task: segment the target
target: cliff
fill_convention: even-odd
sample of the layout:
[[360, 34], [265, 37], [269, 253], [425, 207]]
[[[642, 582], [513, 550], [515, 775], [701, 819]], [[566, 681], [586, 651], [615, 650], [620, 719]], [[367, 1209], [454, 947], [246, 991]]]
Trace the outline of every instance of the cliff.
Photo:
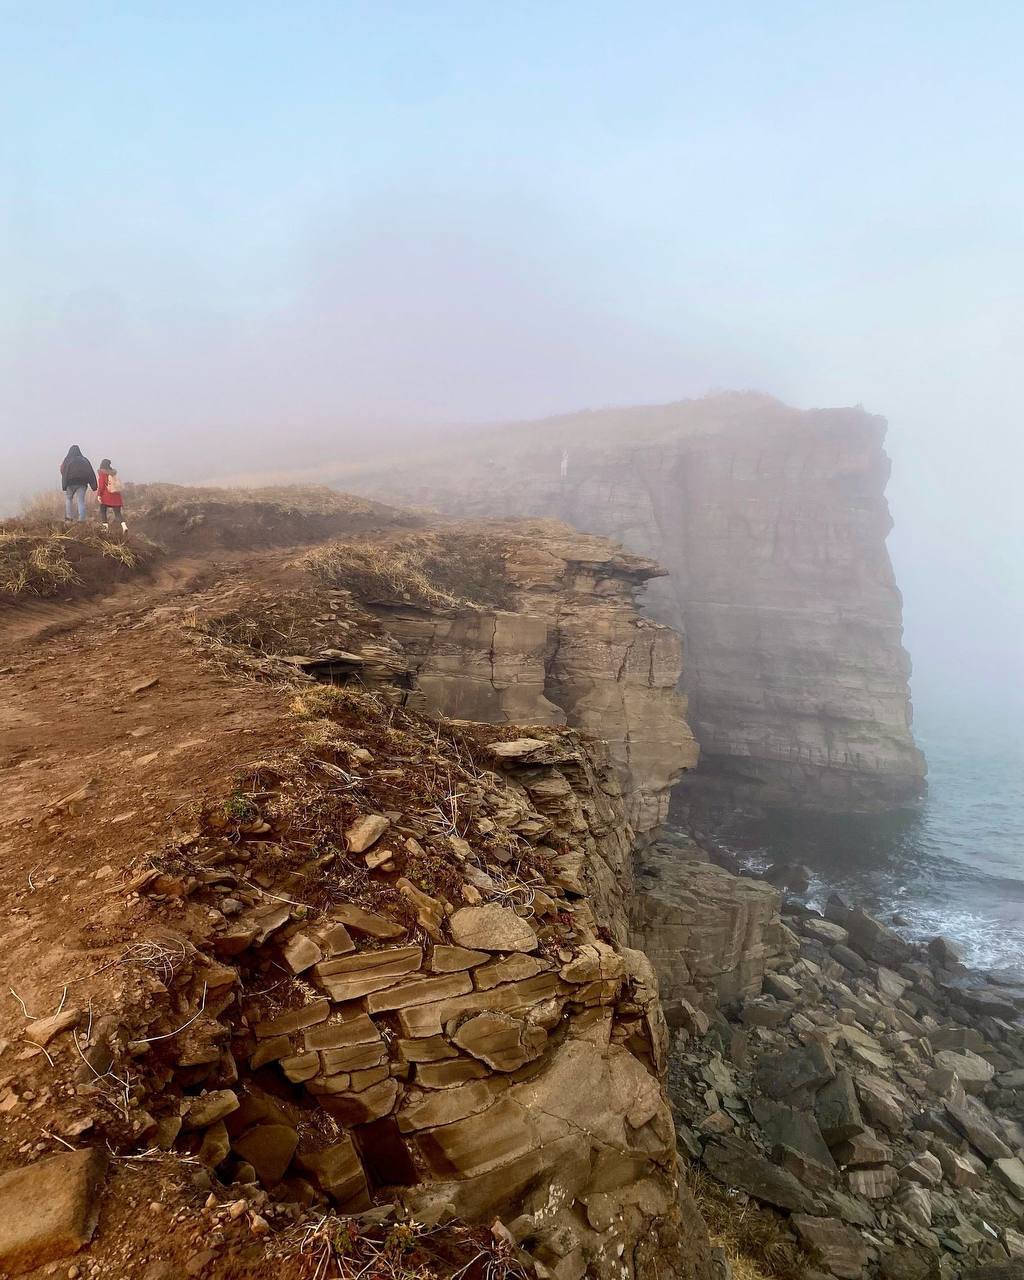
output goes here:
[[490, 429], [423, 457], [345, 479], [349, 486], [458, 514], [553, 515], [579, 528], [614, 537], [629, 550], [665, 564], [671, 576], [649, 592], [650, 612], [686, 633], [685, 688], [690, 700], [689, 720], [703, 756], [695, 781], [703, 790], [770, 803], [847, 810], [886, 808], [912, 802], [923, 790], [924, 761], [912, 738], [908, 688], [909, 660], [901, 644], [901, 601], [885, 544], [891, 521], [884, 494], [890, 466], [883, 448], [885, 421], [858, 409], [797, 411], [761, 395], [728, 395], [664, 406], [597, 412]]
[[[619, 780], [641, 818], [660, 808], [661, 795], [632, 781], [637, 757], [665, 750], [651, 708], [665, 702], [674, 747], [654, 766], [673, 776], [688, 749], [675, 692], [679, 652], [666, 628], [637, 618], [632, 596], [655, 566], [556, 525], [439, 527], [411, 533], [401, 519], [393, 530], [309, 550], [208, 557], [164, 588], [140, 586], [96, 629], [75, 613], [5, 653], [9, 772], [3, 875], [12, 922], [3, 978], [17, 996], [0, 1006], [5, 1069], [0, 1096], [0, 1269], [18, 1275], [88, 1247], [87, 1269], [102, 1274], [293, 1280], [315, 1274], [515, 1275], [546, 1280], [710, 1280], [708, 1234], [681, 1181], [664, 1081], [668, 1037], [651, 963], [627, 944], [634, 836]], [[596, 723], [606, 707], [618, 751], [563, 722], [570, 715]]]
[[[686, 698], [678, 691], [682, 662], [680, 637], [672, 628], [641, 615], [637, 597], [647, 582], [665, 573], [654, 561], [626, 553], [606, 539], [584, 535], [556, 521], [491, 521], [451, 525], [394, 537], [381, 545], [377, 564], [367, 566], [357, 545], [341, 543], [310, 554], [305, 563], [328, 589], [353, 590], [393, 647], [391, 665], [403, 668], [406, 704], [428, 714], [500, 724], [571, 725], [607, 741], [625, 795], [628, 820], [638, 836], [653, 832], [666, 818], [673, 784], [697, 762], [698, 749], [686, 721]], [[424, 573], [443, 590], [416, 591]]]

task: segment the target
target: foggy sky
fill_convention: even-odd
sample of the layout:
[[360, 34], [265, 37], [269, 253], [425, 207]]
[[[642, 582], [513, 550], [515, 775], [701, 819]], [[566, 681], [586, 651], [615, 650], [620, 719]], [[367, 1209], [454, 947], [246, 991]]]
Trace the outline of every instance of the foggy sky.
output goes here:
[[114, 458], [125, 478], [195, 480], [373, 452], [386, 433], [600, 406], [665, 401], [720, 388], [760, 388], [802, 407], [861, 403], [889, 419], [896, 571], [904, 590], [917, 696], [981, 690], [998, 702], [1022, 694], [1021, 338], [1024, 333], [1020, 65], [1024, 16], [1019, 4], [901, 3], [524, 3], [179, 3], [174, 6], [0, 1], [0, 422], [6, 505], [53, 482], [68, 443]]

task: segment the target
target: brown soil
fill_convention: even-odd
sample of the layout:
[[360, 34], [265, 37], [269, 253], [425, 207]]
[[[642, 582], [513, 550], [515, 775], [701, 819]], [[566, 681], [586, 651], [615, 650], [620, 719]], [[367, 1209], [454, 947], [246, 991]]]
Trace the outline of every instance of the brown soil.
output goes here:
[[[15, 1099], [0, 1128], [0, 1167], [12, 1168], [70, 1145], [55, 1128], [75, 1112], [75, 1076], [81, 1065], [72, 1036], [59, 1035], [44, 1054], [25, 1059], [26, 1012], [38, 1018], [63, 1007], [87, 1009], [96, 1021], [110, 1009], [126, 977], [120, 959], [131, 944], [150, 935], [154, 921], [147, 901], [126, 896], [125, 879], [147, 853], [158, 851], [204, 801], [230, 794], [237, 765], [275, 747], [288, 714], [289, 694], [263, 684], [239, 682], [202, 660], [179, 622], [197, 584], [219, 583], [230, 593], [237, 562], [169, 565], [159, 582], [128, 588], [102, 605], [48, 603], [16, 611], [0, 634], [0, 779], [5, 803], [0, 811], [0, 887], [6, 924], [0, 976], [0, 1098]], [[104, 1276], [165, 1278], [205, 1273], [186, 1269], [211, 1234], [201, 1195], [189, 1186], [187, 1168], [170, 1158], [157, 1164], [116, 1161], [95, 1242], [86, 1256]], [[259, 1260], [263, 1251], [244, 1218], [231, 1229], [242, 1243], [236, 1266], [230, 1249], [219, 1255], [217, 1276], [269, 1276]], [[303, 1274], [274, 1263], [275, 1275]], [[85, 1092], [83, 1114], [96, 1102]], [[264, 567], [273, 574], [279, 563], [271, 558]], [[70, 1146], [88, 1140], [71, 1133]]]

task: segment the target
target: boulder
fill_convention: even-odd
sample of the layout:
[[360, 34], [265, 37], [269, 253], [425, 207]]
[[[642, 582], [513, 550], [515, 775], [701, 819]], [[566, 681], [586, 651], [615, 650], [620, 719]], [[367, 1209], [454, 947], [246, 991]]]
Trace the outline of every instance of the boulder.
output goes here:
[[889, 1163], [892, 1159], [892, 1148], [887, 1144], [878, 1140], [871, 1131], [865, 1131], [841, 1142], [833, 1148], [832, 1154], [839, 1165], [846, 1167], [866, 1167]]
[[342, 1022], [330, 1022], [319, 1025], [305, 1032], [304, 1039], [304, 1048], [308, 1051], [338, 1049], [354, 1045], [367, 1044], [381, 1041], [380, 1030], [367, 1015], [361, 1013]]
[[835, 922], [812, 916], [802, 920], [799, 925], [800, 931], [803, 935], [821, 942], [827, 947], [846, 944], [849, 936], [847, 930]]
[[827, 1165], [808, 1156], [803, 1152], [778, 1144], [772, 1151], [772, 1158], [780, 1167], [793, 1175], [806, 1187], [816, 1190], [822, 1190], [832, 1186], [836, 1178], [836, 1167], [834, 1162], [830, 1159]]
[[336, 1143], [315, 1153], [303, 1153], [299, 1162], [304, 1169], [313, 1175], [323, 1191], [327, 1193], [338, 1207], [345, 1212], [358, 1212], [369, 1207], [370, 1197], [364, 1170], [351, 1138], [345, 1135]]
[[958, 1152], [953, 1150], [944, 1142], [937, 1138], [932, 1138], [929, 1143], [930, 1152], [938, 1159], [944, 1177], [955, 1188], [977, 1187], [981, 1181], [981, 1177], [966, 1158]]
[[237, 1110], [239, 1106], [239, 1100], [233, 1091], [225, 1089], [208, 1092], [191, 1100], [183, 1117], [184, 1127], [198, 1129], [206, 1128]]
[[902, 1132], [906, 1119], [905, 1104], [887, 1083], [879, 1077], [858, 1077], [855, 1087], [864, 1111], [874, 1124], [879, 1125], [894, 1135]]
[[840, 963], [850, 972], [857, 975], [868, 973], [869, 965], [862, 957], [845, 945], [838, 945], [832, 948], [832, 957]]
[[512, 982], [518, 982], [534, 977], [538, 974], [550, 970], [550, 965], [543, 959], [523, 953], [513, 953], [501, 959], [491, 961], [474, 970], [473, 979], [476, 990], [485, 991], [497, 986]]
[[1018, 1157], [1003, 1157], [995, 1160], [991, 1166], [991, 1171], [998, 1181], [1019, 1200], [1024, 1200], [1024, 1163]]
[[888, 967], [894, 967], [910, 957], [910, 947], [897, 933], [859, 908], [855, 908], [848, 913], [843, 923], [849, 934], [849, 946], [866, 959]]
[[850, 1170], [846, 1176], [850, 1189], [853, 1193], [866, 1199], [876, 1199], [890, 1196], [897, 1188], [899, 1179], [895, 1169], [888, 1165], [875, 1168], [860, 1168]]
[[221, 1120], [209, 1125], [203, 1132], [202, 1140], [196, 1154], [196, 1158], [200, 1164], [212, 1169], [220, 1165], [229, 1156], [231, 1149], [231, 1141], [225, 1123]]
[[272, 1186], [282, 1179], [298, 1146], [298, 1135], [294, 1129], [284, 1124], [262, 1124], [250, 1129], [232, 1143], [235, 1154], [253, 1166], [263, 1185]]
[[938, 1257], [915, 1246], [896, 1244], [884, 1252], [881, 1261], [881, 1273], [885, 1280], [941, 1280], [942, 1274], [939, 1269]]
[[760, 1201], [791, 1212], [808, 1213], [813, 1211], [813, 1197], [792, 1174], [774, 1164], [743, 1139], [732, 1135], [725, 1135], [709, 1141], [705, 1147], [703, 1158], [705, 1167], [711, 1175], [728, 1187], [737, 1187]]
[[320, 947], [310, 937], [302, 933], [296, 933], [286, 944], [283, 949], [283, 958], [293, 974], [299, 974], [310, 968], [324, 958]]
[[935, 1053], [935, 1063], [937, 1067], [954, 1072], [967, 1092], [972, 1093], [981, 1093], [994, 1078], [995, 1071], [992, 1065], [970, 1049], [964, 1049], [958, 1052], [950, 1049], [944, 1049]]
[[901, 1177], [911, 1182], [927, 1187], [932, 1187], [937, 1185], [941, 1182], [943, 1174], [942, 1166], [936, 1156], [929, 1152], [919, 1153], [915, 1159], [904, 1165], [900, 1171]]
[[418, 1065], [416, 1071], [416, 1083], [426, 1088], [437, 1089], [444, 1089], [463, 1085], [467, 1082], [486, 1078], [489, 1074], [487, 1067], [483, 1063], [472, 1058], [458, 1057], [443, 1061]]
[[931, 1199], [927, 1189], [912, 1182], [901, 1185], [895, 1199], [895, 1204], [907, 1219], [916, 1226], [927, 1228], [931, 1227], [932, 1215]]
[[972, 1105], [969, 1100], [961, 1104], [948, 1099], [944, 1104], [945, 1111], [953, 1125], [984, 1158], [991, 1160], [1011, 1157], [1013, 1153], [995, 1132], [991, 1124], [991, 1116], [976, 1103]]
[[393, 1110], [398, 1099], [399, 1091], [398, 1081], [390, 1078], [385, 1078], [357, 1092], [331, 1094], [319, 1096], [320, 1105], [343, 1125], [350, 1127], [370, 1123], [388, 1116]]
[[18, 1275], [77, 1252], [92, 1238], [99, 1215], [99, 1193], [107, 1165], [106, 1155], [96, 1148], [64, 1152], [0, 1176], [0, 1267], [6, 1275]]
[[790, 1148], [803, 1154], [827, 1168], [835, 1169], [834, 1161], [813, 1114], [762, 1098], [754, 1098], [749, 1103], [752, 1112], [770, 1145]]
[[815, 1117], [826, 1143], [831, 1147], [863, 1132], [865, 1128], [852, 1077], [846, 1069], [839, 1069], [834, 1079], [823, 1086], [816, 1095], [814, 1106]]
[[485, 1110], [495, 1101], [496, 1093], [493, 1082], [480, 1080], [468, 1083], [457, 1089], [432, 1091], [420, 1093], [412, 1092], [407, 1096], [403, 1109], [398, 1112], [396, 1119], [401, 1131], [407, 1133], [453, 1124]]
[[495, 903], [489, 903], [478, 906], [465, 907], [455, 912], [448, 923], [456, 945], [491, 952], [532, 952], [537, 949], [538, 941], [533, 927], [513, 910]]
[[764, 992], [780, 1001], [792, 1002], [798, 999], [802, 990], [801, 984], [788, 975], [770, 972], [765, 975], [764, 984]]
[[319, 963], [313, 970], [317, 982], [328, 991], [332, 999], [339, 1003], [345, 1003], [393, 986], [401, 978], [420, 969], [422, 961], [422, 949], [417, 945], [362, 952]]
[[846, 1280], [859, 1280], [868, 1259], [868, 1252], [860, 1233], [836, 1218], [813, 1217], [802, 1214], [794, 1214], [789, 1220], [802, 1244], [820, 1257], [823, 1264], [831, 1274]]
[[932, 959], [944, 969], [953, 969], [962, 962], [961, 952], [947, 939], [940, 935], [931, 939], [927, 945], [928, 952]]
[[960, 1051], [968, 1049], [978, 1053], [988, 1048], [985, 1039], [975, 1027], [947, 1026], [928, 1032], [928, 1041], [933, 1051], [948, 1049]]
[[879, 992], [893, 1001], [901, 999], [910, 984], [896, 973], [884, 966], [879, 966], [877, 973], [877, 985]]
[[835, 1067], [830, 1051], [815, 1040], [804, 1047], [789, 1049], [783, 1052], [763, 1056], [758, 1063], [754, 1075], [756, 1087], [767, 1097], [780, 1100], [792, 1100], [793, 1095], [801, 1092], [810, 1093], [831, 1081], [835, 1075]]

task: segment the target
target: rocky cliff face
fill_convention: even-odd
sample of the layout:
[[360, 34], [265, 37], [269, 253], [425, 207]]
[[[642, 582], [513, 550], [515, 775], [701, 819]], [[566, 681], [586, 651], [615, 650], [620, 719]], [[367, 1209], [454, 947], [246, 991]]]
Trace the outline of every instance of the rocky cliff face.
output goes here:
[[[508, 708], [543, 708], [545, 660], [567, 686], [605, 679], [608, 649], [628, 647], [631, 590], [651, 566], [561, 530], [529, 538], [517, 563], [512, 533], [503, 529], [512, 599], [551, 597], [550, 607], [521, 618], [514, 610], [414, 609], [383, 599], [385, 583], [348, 592], [335, 556], [331, 587], [267, 596], [242, 588], [242, 609], [197, 608], [197, 627], [247, 665], [254, 650], [269, 674], [331, 675], [341, 687], [296, 686], [306, 745], [297, 755], [256, 768], [257, 811], [207, 810], [187, 846], [167, 850], [146, 890], [174, 894], [229, 842], [233, 850], [207, 888], [191, 890], [210, 927], [199, 949], [217, 960], [176, 974], [176, 1004], [197, 1015], [204, 1045], [231, 1044], [242, 1078], [226, 1087], [220, 1051], [170, 1060], [160, 1108], [187, 1115], [178, 1145], [204, 1163], [247, 1161], [267, 1186], [300, 1172], [345, 1212], [365, 1211], [378, 1191], [430, 1226], [452, 1218], [500, 1226], [501, 1237], [538, 1278], [707, 1277], [707, 1233], [678, 1179], [673, 1121], [663, 1087], [668, 1041], [654, 969], [642, 953], [627, 947], [633, 836], [607, 746], [564, 726], [553, 702], [545, 726], [511, 727]], [[438, 722], [411, 708], [426, 703], [501, 715], [502, 729], [462, 717]], [[326, 632], [315, 653], [270, 653], [265, 634], [308, 643], [311, 624]], [[566, 610], [566, 659], [548, 654], [548, 619]], [[247, 842], [277, 851], [253, 875]], [[310, 857], [328, 835], [346, 854]], [[390, 563], [412, 565], [407, 543], [394, 543]], [[219, 907], [226, 895], [243, 906], [229, 917]], [[593, 638], [586, 644], [573, 629], [586, 619]], [[268, 965], [285, 978], [267, 985]], [[516, 655], [505, 679], [502, 654]]]
[[690, 698], [690, 721], [703, 754], [697, 784], [773, 803], [847, 810], [893, 807], [914, 800], [923, 788], [924, 762], [911, 737], [907, 655], [901, 645], [901, 603], [885, 544], [891, 522], [884, 494], [890, 464], [883, 450], [884, 421], [859, 409], [800, 412], [761, 396], [723, 396], [659, 407], [585, 414], [492, 430], [450, 449], [357, 480], [366, 491], [464, 514], [550, 515], [621, 541], [625, 548], [663, 563], [672, 575], [650, 593], [651, 612], [686, 632], [685, 686]]
[[483, 538], [497, 551], [495, 571], [507, 578], [506, 607], [426, 609], [392, 599], [368, 605], [403, 648], [415, 686], [414, 703], [429, 713], [496, 723], [570, 724], [606, 741], [626, 794], [627, 814], [637, 835], [654, 831], [666, 818], [671, 788], [684, 771], [696, 766], [698, 749], [686, 721], [686, 703], [678, 688], [682, 665], [680, 636], [671, 628], [640, 615], [637, 597], [643, 585], [664, 573], [653, 561], [626, 553], [603, 538], [588, 537], [556, 521], [521, 521], [452, 530], [447, 536], [470, 545]]

